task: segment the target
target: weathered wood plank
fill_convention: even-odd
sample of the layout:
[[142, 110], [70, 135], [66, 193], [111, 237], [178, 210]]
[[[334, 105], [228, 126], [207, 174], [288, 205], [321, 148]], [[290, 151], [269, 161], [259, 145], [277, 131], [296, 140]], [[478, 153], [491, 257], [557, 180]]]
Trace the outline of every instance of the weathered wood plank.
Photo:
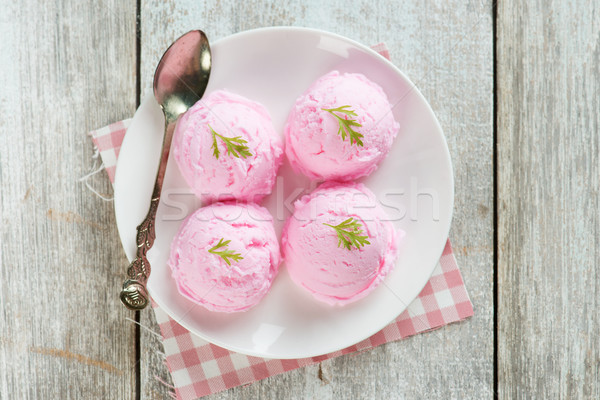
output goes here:
[[499, 397], [503, 399], [528, 398], [600, 399], [600, 282], [598, 270], [600, 256], [599, 201], [600, 177], [599, 163], [600, 145], [600, 4], [596, 1], [579, 0], [566, 3], [559, 1], [501, 1], [498, 10], [498, 211], [499, 261], [498, 265], [499, 305], [498, 311], [499, 333]]
[[[388, 44], [393, 61], [414, 80], [431, 103], [446, 133], [454, 164], [456, 180], [456, 197], [455, 216], [451, 236], [456, 248], [458, 260], [476, 309], [476, 315], [468, 322], [381, 347], [359, 355], [344, 357], [322, 363], [320, 375], [318, 365], [298, 370], [211, 397], [217, 399], [250, 398], [445, 398], [490, 398], [493, 390], [493, 226], [492, 113], [493, 67], [492, 2], [403, 2], [354, 0], [325, 2], [314, 0], [302, 2], [244, 1], [227, 0], [214, 2], [143, 0], [142, 5], [142, 52], [141, 65], [142, 93], [149, 93], [154, 68], [164, 49], [174, 39], [187, 30], [201, 28], [214, 40], [239, 31], [263, 26], [292, 25], [320, 28], [338, 33], [367, 44], [383, 41]], [[153, 378], [157, 375], [165, 377], [164, 367], [153, 356], [157, 343], [142, 330], [142, 398], [148, 399], [167, 394], [165, 388]], [[151, 314], [144, 311], [141, 322], [156, 329]]]
[[[135, 398], [134, 347], [134, 329], [123, 319], [128, 314], [118, 301], [118, 290], [123, 277], [122, 254], [114, 220], [112, 203], [102, 201], [90, 193], [77, 179], [91, 171], [93, 150], [86, 131], [131, 115], [135, 108], [135, 2], [25, 1], [19, 2], [0, 0], [0, 175], [0, 209], [2, 225], [0, 240], [0, 399]], [[110, 186], [104, 175], [91, 181], [100, 192], [110, 193]]]

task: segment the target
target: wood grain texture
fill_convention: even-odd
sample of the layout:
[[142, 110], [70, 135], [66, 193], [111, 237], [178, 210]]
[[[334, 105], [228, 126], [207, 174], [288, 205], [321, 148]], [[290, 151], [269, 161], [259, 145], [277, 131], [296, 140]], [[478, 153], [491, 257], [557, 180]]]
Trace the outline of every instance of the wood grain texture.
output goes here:
[[498, 213], [499, 260], [498, 265], [499, 305], [498, 312], [499, 398], [504, 399], [531, 398], [600, 399], [600, 279], [598, 273], [600, 255], [599, 202], [600, 176], [599, 163], [600, 145], [600, 4], [594, 0], [521, 2], [508, 0], [499, 3], [498, 16]]
[[[430, 102], [446, 134], [455, 169], [456, 185], [455, 215], [451, 235], [456, 251], [456, 255], [476, 310], [475, 317], [468, 321], [359, 354], [342, 357], [212, 396], [216, 399], [255, 398], [385, 399], [390, 398], [491, 398], [493, 390], [493, 172], [492, 164], [493, 134], [493, 45], [491, 1], [448, 2], [420, 1], [403, 2], [354, 0], [325, 2], [314, 0], [299, 2], [222, 0], [217, 2], [143, 0], [141, 10], [141, 77], [142, 95], [150, 92], [153, 71], [163, 51], [176, 37], [190, 29], [202, 28], [212, 41], [239, 31], [265, 26], [282, 25], [308, 26], [332, 31], [366, 44], [387, 42], [393, 62], [409, 75]], [[142, 399], [150, 399], [168, 395], [168, 390], [154, 378], [168, 376], [153, 352], [159, 344], [149, 339], [153, 335], [142, 331]], [[142, 323], [157, 329], [149, 312], [143, 311]]]
[[[110, 202], [104, 202], [90, 193], [78, 179], [91, 171], [93, 150], [87, 131], [131, 115], [135, 109], [135, 2], [23, 1], [19, 2], [0, 0], [0, 188], [1, 237], [0, 243], [0, 399], [57, 399], [110, 398], [129, 399], [135, 397], [134, 348], [134, 329], [123, 319], [128, 314], [119, 303], [118, 292], [123, 276], [123, 257]], [[90, 181], [101, 192], [110, 194], [110, 186], [104, 175]]]

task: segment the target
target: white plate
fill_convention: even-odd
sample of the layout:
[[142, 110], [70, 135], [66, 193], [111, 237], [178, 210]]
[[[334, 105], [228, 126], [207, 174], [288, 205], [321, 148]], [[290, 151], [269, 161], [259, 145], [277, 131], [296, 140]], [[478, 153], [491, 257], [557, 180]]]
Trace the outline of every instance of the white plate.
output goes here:
[[[156, 224], [157, 240], [148, 255], [152, 268], [148, 289], [155, 302], [183, 326], [212, 343], [237, 352], [268, 358], [299, 358], [319, 355], [342, 349], [360, 341], [379, 331], [406, 309], [426, 284], [441, 255], [448, 235], [453, 207], [453, 178], [450, 157], [442, 130], [427, 102], [409, 79], [388, 61], [365, 46], [338, 35], [312, 29], [277, 27], [242, 32], [217, 41], [212, 45], [213, 65], [208, 92], [224, 88], [263, 103], [271, 112], [276, 129], [281, 132], [292, 103], [314, 80], [333, 69], [343, 72], [360, 72], [383, 87], [394, 107], [394, 114], [402, 128], [388, 157], [364, 183], [376, 193], [395, 225], [407, 232], [402, 253], [394, 270], [378, 288], [364, 299], [344, 307], [332, 307], [318, 302], [291, 282], [283, 263], [271, 290], [258, 306], [244, 313], [227, 314], [210, 312], [179, 295], [166, 262], [171, 242], [184, 216], [200, 206], [185, 183], [172, 159], [169, 162]], [[127, 257], [131, 260], [135, 255], [135, 228], [145, 216], [157, 167], [162, 137], [163, 119], [160, 109], [152, 97], [147, 97], [137, 111], [120, 150], [115, 185], [115, 208], [117, 224]], [[306, 178], [294, 174], [285, 162], [272, 195], [262, 202], [274, 216], [278, 234], [289, 212], [283, 204], [298, 196], [301, 189], [311, 186]]]

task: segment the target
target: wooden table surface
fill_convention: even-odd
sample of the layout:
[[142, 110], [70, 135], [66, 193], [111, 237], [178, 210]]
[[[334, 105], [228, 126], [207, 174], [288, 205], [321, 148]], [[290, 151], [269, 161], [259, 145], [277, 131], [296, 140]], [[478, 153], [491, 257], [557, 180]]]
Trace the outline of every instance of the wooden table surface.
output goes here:
[[[0, 241], [0, 399], [166, 399], [170, 390], [155, 378], [170, 379], [160, 356], [161, 346], [152, 312], [146, 309], [137, 316], [146, 328], [136, 328], [134, 313], [124, 309], [117, 298], [126, 262], [116, 229], [112, 203], [96, 198], [79, 180], [95, 165], [88, 131], [133, 115], [140, 98], [149, 92], [154, 68], [165, 47], [184, 31], [201, 27], [213, 40], [251, 28], [278, 25], [308, 26], [328, 30], [367, 44], [386, 42], [394, 63], [412, 79], [431, 104], [446, 134], [453, 162], [456, 182], [455, 213], [450, 235], [476, 312], [470, 320], [355, 355], [341, 357], [209, 397], [213, 399], [255, 398], [268, 399], [444, 399], [529, 398], [600, 399], [600, 258], [599, 201], [600, 177], [600, 4], [597, 0], [467, 1], [408, 0], [262, 1], [162, 1], [0, 0], [0, 211], [2, 230]], [[111, 188], [103, 172], [89, 181], [100, 192], [111, 196]]]

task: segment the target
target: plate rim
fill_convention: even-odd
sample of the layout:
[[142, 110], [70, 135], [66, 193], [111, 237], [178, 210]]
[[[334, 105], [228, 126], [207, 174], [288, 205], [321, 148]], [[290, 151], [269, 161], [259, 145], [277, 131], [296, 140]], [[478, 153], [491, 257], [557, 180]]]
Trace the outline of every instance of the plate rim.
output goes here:
[[[412, 89], [422, 102], [433, 117], [433, 122], [436, 128], [436, 133], [443, 144], [446, 165], [449, 176], [450, 199], [448, 207], [449, 214], [447, 227], [443, 231], [448, 239], [454, 214], [455, 188], [454, 172], [452, 160], [447, 141], [439, 121], [430, 104], [413, 81], [408, 76], [389, 60], [368, 46], [347, 37], [328, 31], [315, 28], [288, 26], [271, 26], [246, 30], [234, 33], [221, 38], [215, 41], [212, 46], [231, 41], [243, 36], [271, 31], [294, 32], [303, 32], [324, 35], [346, 42], [360, 49], [382, 61], [403, 79], [411, 85]], [[211, 343], [231, 351], [251, 356], [276, 359], [289, 359], [308, 358], [327, 354], [347, 348], [368, 338], [385, 328], [409, 307], [430, 280], [438, 261], [431, 268], [427, 279], [419, 289], [416, 296], [390, 320], [381, 326], [377, 325], [373, 329], [369, 330], [369, 334], [351, 343], [341, 347], [337, 346], [324, 353], [322, 352], [298, 355], [280, 356], [268, 354], [268, 351], [262, 353], [237, 347], [220, 341], [212, 337], [208, 338], [183, 320], [179, 320], [168, 305], [157, 303], [167, 315], [190, 332]], [[115, 218], [120, 240], [129, 261], [123, 238], [125, 234], [119, 226], [119, 220], [115, 201]], [[119, 166], [122, 159], [120, 156], [117, 160], [115, 175], [115, 200], [119, 177]], [[148, 93], [136, 111], [136, 114], [145, 104], [154, 100], [152, 93]], [[447, 240], [434, 253], [438, 255], [436, 261], [442, 256]], [[152, 290], [148, 289], [152, 298]], [[127, 134], [123, 141], [127, 140]]]

